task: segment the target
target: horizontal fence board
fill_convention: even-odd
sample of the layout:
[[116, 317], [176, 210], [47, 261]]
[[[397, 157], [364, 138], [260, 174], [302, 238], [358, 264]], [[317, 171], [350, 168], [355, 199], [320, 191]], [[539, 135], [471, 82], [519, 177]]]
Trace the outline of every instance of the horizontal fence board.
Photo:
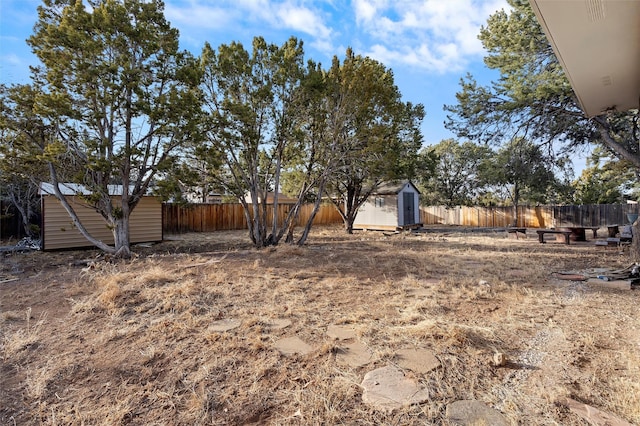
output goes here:
[[[560, 227], [573, 225], [578, 226], [596, 226], [621, 225], [629, 223], [626, 214], [638, 214], [638, 204], [609, 204], [605, 205], [539, 206], [519, 206], [517, 227], [540, 228]], [[163, 203], [162, 208], [162, 219], [164, 233], [206, 232], [247, 229], [246, 218], [240, 203], [212, 204], [198, 204], [187, 206], [168, 203]], [[439, 224], [481, 227], [512, 227], [514, 214], [513, 207], [461, 207], [429, 206], [420, 208], [421, 221], [425, 226]], [[0, 238], [24, 236], [20, 218], [4, 204], [2, 208], [3, 215], [0, 219]], [[322, 204], [314, 219], [314, 225], [333, 224], [342, 224], [342, 218], [332, 204]], [[313, 209], [313, 204], [301, 205], [300, 214], [295, 225], [304, 226]], [[288, 204], [280, 204], [278, 219], [281, 224], [293, 205]], [[272, 206], [268, 207], [268, 215], [272, 216]], [[8, 209], [10, 214], [4, 216]]]
[[458, 206], [454, 207], [438, 206], [421, 207], [421, 222], [425, 225], [441, 224], [480, 227], [507, 227], [512, 226], [536, 228], [544, 228], [574, 226], [598, 226], [621, 225], [630, 223], [627, 214], [638, 214], [638, 204], [609, 204], [605, 205], [538, 206], [518, 206], [518, 221], [514, 224], [514, 207], [476, 207]]
[[[248, 228], [244, 211], [241, 204], [237, 203], [180, 205], [176, 204], [167, 203], [163, 205], [163, 229], [165, 233], [173, 234], [189, 232], [210, 232], [222, 230], [236, 230]], [[313, 225], [335, 224], [342, 223], [342, 218], [334, 206], [329, 204], [322, 204], [313, 220]], [[301, 206], [296, 226], [304, 226], [308, 220], [314, 208], [313, 204], [306, 204]], [[293, 207], [293, 204], [279, 204], [277, 217], [278, 223], [282, 224]], [[273, 205], [267, 205], [268, 226], [271, 226], [273, 218]]]

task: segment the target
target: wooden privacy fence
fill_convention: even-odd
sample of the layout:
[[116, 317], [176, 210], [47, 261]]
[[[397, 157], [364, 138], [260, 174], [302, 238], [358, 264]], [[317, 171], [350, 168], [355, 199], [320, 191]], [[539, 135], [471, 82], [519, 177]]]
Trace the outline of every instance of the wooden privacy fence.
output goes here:
[[[542, 228], [569, 226], [595, 226], [620, 225], [629, 223], [627, 214], [638, 214], [638, 204], [611, 204], [605, 205], [537, 206], [519, 206], [517, 227]], [[164, 233], [209, 232], [221, 230], [229, 230], [248, 229], [242, 207], [240, 203], [182, 205], [166, 203], [163, 206], [163, 229]], [[507, 227], [513, 225], [514, 207], [473, 207], [461, 206], [450, 208], [443, 206], [420, 207], [421, 221], [425, 226], [437, 224], [442, 224], [481, 227]], [[333, 224], [342, 223], [342, 218], [332, 204], [322, 204], [314, 220], [314, 225]], [[305, 224], [314, 208], [312, 204], [301, 205], [300, 215], [296, 225], [301, 226]], [[281, 224], [293, 205], [288, 204], [279, 205], [278, 219]], [[268, 216], [272, 217], [272, 206], [267, 206]]]
[[[626, 214], [638, 214], [638, 204], [609, 204], [605, 205], [538, 206], [518, 206], [518, 227], [544, 228], [568, 226], [595, 226], [620, 225], [630, 223]], [[449, 208], [442, 206], [432, 206], [430, 207], [421, 207], [421, 221], [424, 225], [443, 224], [482, 227], [506, 227], [514, 225], [514, 207], [471, 207], [461, 206]]]
[[[639, 214], [638, 204], [609, 204], [604, 205], [538, 206], [519, 206], [518, 211], [518, 227], [543, 228], [570, 226], [595, 226], [620, 225], [630, 223], [626, 214]], [[239, 203], [229, 204], [199, 204], [187, 206], [165, 203], [163, 207], [163, 233], [210, 232], [220, 230], [248, 229], [242, 207]], [[431, 206], [421, 208], [421, 222], [425, 225], [443, 224], [480, 227], [505, 227], [513, 225], [513, 207], [459, 207]], [[19, 216], [4, 204], [0, 204], [0, 238], [21, 238], [24, 234]], [[322, 204], [314, 220], [314, 225], [333, 224], [343, 223], [341, 217], [332, 204]], [[306, 204], [301, 207], [299, 219], [296, 225], [304, 225], [308, 219], [313, 208], [313, 204]], [[293, 205], [281, 203], [279, 210], [279, 221], [283, 221]], [[272, 214], [272, 207], [268, 206], [269, 218]]]
[[[235, 230], [248, 228], [242, 206], [238, 203], [181, 205], [166, 203], [163, 206], [163, 232], [168, 233], [201, 232], [211, 232], [221, 230]], [[342, 223], [341, 217], [334, 206], [329, 204], [322, 204], [319, 209], [312, 224], [316, 225]], [[307, 221], [313, 209], [313, 204], [301, 205], [297, 226], [303, 226]], [[282, 223], [293, 206], [292, 204], [279, 204], [278, 213], [278, 222]], [[267, 214], [270, 219], [273, 214], [273, 206], [267, 205]]]

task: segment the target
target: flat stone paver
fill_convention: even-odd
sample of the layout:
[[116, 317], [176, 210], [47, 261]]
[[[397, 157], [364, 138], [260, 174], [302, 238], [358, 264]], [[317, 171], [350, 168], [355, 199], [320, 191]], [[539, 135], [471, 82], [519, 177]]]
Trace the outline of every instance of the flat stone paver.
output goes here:
[[401, 367], [412, 371], [419, 374], [424, 374], [437, 368], [441, 365], [433, 352], [427, 349], [403, 349], [396, 352], [396, 363]]
[[425, 288], [412, 288], [414, 289], [410, 289], [407, 291], [407, 295], [413, 297], [427, 297], [431, 295], [433, 295], [433, 290], [432, 290]]
[[311, 352], [313, 348], [301, 339], [295, 336], [281, 339], [275, 342], [275, 345], [279, 352], [285, 355], [289, 355], [298, 354], [305, 355]]
[[600, 410], [594, 407], [569, 398], [564, 398], [558, 401], [570, 409], [574, 413], [581, 417], [591, 425], [598, 426], [632, 426], [632, 424], [612, 414]]
[[428, 390], [419, 386], [416, 380], [406, 377], [402, 371], [394, 366], [387, 366], [368, 372], [365, 376], [361, 385], [364, 389], [362, 398], [364, 403], [371, 405], [376, 408], [385, 411], [390, 412], [408, 405], [422, 403], [428, 400], [429, 396]]
[[223, 319], [221, 320], [213, 321], [208, 328], [209, 331], [218, 332], [223, 332], [232, 330], [239, 327], [241, 325], [241, 321], [236, 319]]
[[339, 348], [336, 354], [336, 362], [340, 364], [349, 366], [355, 368], [363, 366], [373, 361], [373, 356], [367, 347], [362, 342], [354, 342], [345, 345]]
[[276, 330], [280, 330], [284, 329], [288, 327], [293, 323], [290, 319], [269, 319], [271, 320], [267, 321], [265, 325], [271, 329]]
[[446, 416], [449, 421], [456, 425], [465, 426], [470, 426], [484, 424], [494, 426], [509, 426], [510, 422], [498, 411], [477, 400], [460, 400], [449, 404], [446, 409]]
[[353, 339], [357, 337], [355, 330], [351, 326], [347, 325], [329, 325], [327, 328], [326, 335], [336, 340], [346, 340]]

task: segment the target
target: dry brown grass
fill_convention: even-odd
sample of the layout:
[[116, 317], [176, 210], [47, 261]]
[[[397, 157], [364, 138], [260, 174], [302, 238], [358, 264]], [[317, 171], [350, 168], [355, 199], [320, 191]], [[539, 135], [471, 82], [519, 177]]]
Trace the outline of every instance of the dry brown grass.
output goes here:
[[[499, 233], [480, 234], [451, 230], [418, 235], [404, 234], [389, 237], [371, 232], [345, 235], [335, 228], [320, 228], [313, 233], [307, 246], [252, 250], [243, 231], [177, 237], [149, 249], [141, 249], [135, 261], [119, 263], [95, 262], [84, 268], [69, 266], [69, 260], [96, 256], [82, 252], [34, 253], [10, 260], [23, 263], [21, 281], [0, 286], [0, 358], [4, 385], [0, 393], [0, 424], [26, 424], [266, 424], [281, 425], [346, 424], [375, 425], [448, 424], [444, 416], [446, 405], [458, 399], [477, 399], [502, 411], [514, 424], [579, 425], [583, 421], [556, 402], [560, 396], [569, 396], [640, 424], [640, 318], [637, 314], [638, 291], [599, 291], [580, 283], [554, 280], [551, 272], [627, 266], [627, 257], [614, 251], [599, 251], [590, 245], [538, 244], [536, 240], [512, 240]], [[416, 378], [429, 389], [430, 401], [386, 414], [362, 403], [360, 384], [367, 370], [394, 363], [395, 351], [405, 348], [431, 348], [442, 367]], [[335, 356], [340, 343], [329, 338], [325, 331], [330, 324], [349, 324], [374, 356], [371, 364], [353, 369], [336, 363]], [[297, 336], [315, 348], [307, 355], [283, 356], [273, 346], [279, 338]], [[238, 320], [238, 328], [219, 332], [215, 325], [221, 320]], [[498, 368], [491, 362], [495, 353], [505, 353], [508, 363]], [[287, 328], [273, 327], [272, 320], [291, 320]]]

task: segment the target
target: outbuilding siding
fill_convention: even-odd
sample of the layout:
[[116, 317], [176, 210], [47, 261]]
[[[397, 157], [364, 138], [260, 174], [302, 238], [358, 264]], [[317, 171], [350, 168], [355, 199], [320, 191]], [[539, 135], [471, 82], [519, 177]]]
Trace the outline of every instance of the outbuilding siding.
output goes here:
[[398, 225], [398, 199], [397, 195], [379, 195], [371, 195], [362, 205], [358, 211], [354, 225], [353, 227], [369, 229], [374, 228], [395, 229]]
[[[359, 229], [363, 229], [394, 230], [400, 227], [414, 225], [420, 223], [419, 200], [419, 193], [415, 187], [411, 182], [406, 181], [399, 184], [384, 185], [375, 193], [368, 198], [358, 210], [354, 223], [354, 228]], [[411, 197], [413, 201], [411, 216], [406, 224], [405, 221], [405, 194]]]
[[[74, 226], [67, 212], [55, 196], [45, 194], [42, 198], [43, 225], [42, 229], [43, 241], [43, 250], [66, 249], [92, 246], [87, 240]], [[148, 196], [144, 196], [132, 212], [130, 219], [130, 243], [158, 241], [162, 241], [162, 206], [159, 198]], [[92, 236], [103, 241], [108, 244], [114, 244], [113, 234], [100, 214], [85, 205], [78, 197], [67, 195], [67, 199], [76, 212], [81, 222], [87, 229]]]

